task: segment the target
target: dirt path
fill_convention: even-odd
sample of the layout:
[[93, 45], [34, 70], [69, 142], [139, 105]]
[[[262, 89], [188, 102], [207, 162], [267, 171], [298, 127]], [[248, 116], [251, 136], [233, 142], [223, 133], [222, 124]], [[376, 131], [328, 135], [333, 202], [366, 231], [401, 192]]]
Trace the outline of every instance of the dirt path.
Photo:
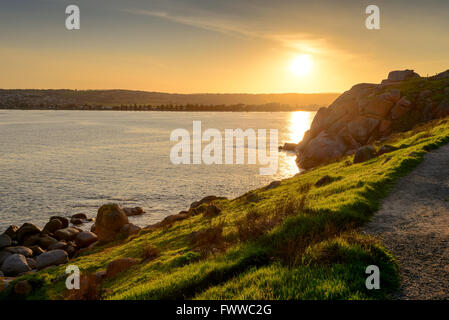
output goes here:
[[399, 180], [394, 190], [383, 202], [381, 208], [374, 216], [372, 221], [364, 228], [367, 233], [380, 235], [386, 247], [390, 249], [398, 260], [401, 268], [402, 285], [401, 290], [395, 298], [400, 299], [449, 299], [449, 144], [425, 155], [425, 160], [409, 175]]

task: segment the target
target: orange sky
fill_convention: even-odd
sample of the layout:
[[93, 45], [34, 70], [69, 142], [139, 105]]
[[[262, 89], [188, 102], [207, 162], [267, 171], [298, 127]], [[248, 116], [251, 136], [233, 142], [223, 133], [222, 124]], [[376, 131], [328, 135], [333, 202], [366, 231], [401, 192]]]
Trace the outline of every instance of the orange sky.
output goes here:
[[[64, 26], [66, 1], [51, 0], [25, 0], [18, 2], [0, 3], [0, 88], [130, 89], [181, 93], [218, 92], [234, 93], [341, 92], [360, 82], [381, 82], [390, 70], [412, 68], [422, 75], [433, 74], [449, 68], [449, 41], [445, 34], [449, 28], [447, 16], [449, 6], [447, 1], [377, 1], [381, 11], [381, 30], [366, 30], [365, 23], [367, 1], [332, 1], [318, 0], [311, 4], [307, 1], [261, 1], [193, 1], [189, 0], [139, 1], [77, 1], [81, 11], [81, 30], [67, 31]], [[310, 72], [300, 76], [292, 70], [292, 62], [300, 55], [308, 55], [311, 62]]]

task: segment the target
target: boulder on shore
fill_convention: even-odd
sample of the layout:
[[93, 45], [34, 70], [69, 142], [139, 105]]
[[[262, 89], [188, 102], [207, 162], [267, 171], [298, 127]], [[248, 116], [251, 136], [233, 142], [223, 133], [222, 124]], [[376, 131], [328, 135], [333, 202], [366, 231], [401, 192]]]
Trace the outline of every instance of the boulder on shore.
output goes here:
[[117, 234], [123, 226], [129, 223], [128, 218], [124, 211], [116, 204], [107, 204], [100, 207], [97, 214], [95, 226], [95, 230], [99, 241], [104, 242], [109, 242], [114, 240]]
[[4, 234], [9, 236], [11, 239], [12, 240], [17, 240], [16, 237], [17, 230], [19, 229], [18, 227], [14, 225], [10, 225], [6, 230], [4, 233]]
[[41, 233], [41, 229], [39, 228], [33, 224], [29, 223], [25, 223], [17, 230], [16, 234], [17, 240], [21, 244], [24, 239], [24, 238], [30, 235], [39, 234]]
[[23, 246], [12, 246], [4, 249], [4, 250], [13, 254], [18, 254], [22, 255], [26, 257], [32, 257], [33, 253], [32, 250], [27, 247]]
[[35, 259], [31, 258], [26, 258], [27, 263], [31, 269], [36, 269], [37, 267], [37, 263]]
[[35, 257], [45, 252], [41, 247], [37, 246], [34, 246], [29, 248], [33, 253], [33, 257]]
[[47, 248], [47, 250], [52, 251], [50, 250], [55, 250], [60, 249], [65, 250], [67, 246], [67, 242], [63, 240], [54, 243]]
[[91, 232], [85, 231], [84, 231], [77, 234], [75, 240], [76, 245], [81, 248], [87, 247], [98, 240], [98, 239], [97, 235]]
[[74, 240], [76, 236], [80, 231], [78, 229], [71, 227], [67, 227], [69, 228], [61, 229], [56, 231], [55, 234], [56, 239], [61, 240], [69, 241]]
[[46, 235], [39, 237], [39, 246], [44, 249], [46, 249], [51, 245], [57, 242], [58, 242], [58, 240], [54, 238], [47, 235]]
[[50, 219], [50, 221], [44, 226], [43, 233], [53, 234], [58, 230], [62, 229], [63, 227], [63, 223], [58, 219]]
[[135, 207], [133, 208], [123, 208], [123, 210], [127, 216], [132, 216], [141, 215], [145, 213], [144, 209], [141, 207]]
[[71, 223], [76, 226], [83, 224], [83, 220], [79, 218], [71, 218], [70, 223]]
[[69, 226], [69, 222], [68, 218], [60, 216], [53, 216], [49, 218], [51, 219], [50, 220], [56, 219], [60, 221], [62, 223], [62, 227], [63, 229], [68, 227]]
[[68, 262], [68, 257], [67, 253], [63, 250], [59, 249], [55, 250], [48, 251], [42, 254], [37, 257], [37, 269], [41, 270], [42, 269], [49, 266], [58, 265], [63, 264]]
[[3, 251], [0, 251], [0, 267], [1, 267], [3, 263], [8, 257], [12, 255], [12, 253], [5, 250], [1, 250]]
[[7, 258], [6, 259], [3, 263], [1, 267], [1, 271], [7, 276], [16, 276], [22, 273], [23, 273], [27, 272], [32, 270], [31, 269], [27, 262], [26, 257], [20, 254], [13, 254]]
[[71, 219], [78, 219], [87, 220], [88, 218], [87, 214], [83, 213], [80, 213], [72, 215]]
[[3, 234], [1, 235], [0, 236], [0, 249], [2, 249], [2, 248], [10, 246], [12, 244], [12, 240], [11, 239], [8, 235], [4, 234]]
[[290, 143], [286, 142], [285, 144], [284, 142], [284, 145], [279, 147], [279, 150], [290, 151], [296, 151], [296, 149], [298, 146], [298, 144], [294, 143]]

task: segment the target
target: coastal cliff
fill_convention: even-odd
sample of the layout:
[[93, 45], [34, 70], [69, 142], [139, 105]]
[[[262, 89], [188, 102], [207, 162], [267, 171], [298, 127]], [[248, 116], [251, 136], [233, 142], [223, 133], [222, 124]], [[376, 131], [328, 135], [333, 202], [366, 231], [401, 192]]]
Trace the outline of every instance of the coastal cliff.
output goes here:
[[387, 79], [380, 84], [357, 84], [337, 98], [329, 107], [319, 109], [309, 129], [305, 134], [303, 139], [295, 148], [297, 155], [297, 163], [300, 168], [309, 169], [316, 166], [336, 161], [342, 157], [356, 153], [360, 147], [371, 144], [376, 140], [385, 139], [393, 133], [409, 130], [416, 124], [444, 117], [449, 115], [449, 72], [445, 71], [433, 77], [422, 78], [412, 70], [391, 71]]

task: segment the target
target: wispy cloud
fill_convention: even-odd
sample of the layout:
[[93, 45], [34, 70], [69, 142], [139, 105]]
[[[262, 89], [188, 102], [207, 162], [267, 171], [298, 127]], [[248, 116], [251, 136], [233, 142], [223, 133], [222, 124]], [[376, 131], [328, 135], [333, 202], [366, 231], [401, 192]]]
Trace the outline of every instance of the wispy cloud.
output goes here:
[[202, 12], [197, 15], [184, 15], [174, 14], [167, 11], [163, 11], [138, 9], [123, 9], [123, 11], [131, 14], [149, 16], [164, 19], [180, 24], [233, 36], [256, 38], [272, 42], [277, 45], [296, 52], [326, 56], [337, 56], [341, 58], [351, 58], [355, 57], [355, 53], [350, 53], [335, 47], [326, 38], [303, 32], [282, 32], [278, 29], [273, 29], [274, 26], [258, 26], [257, 21], [253, 20], [252, 25], [246, 24], [239, 19], [233, 19], [222, 17], [212, 13]]
[[122, 10], [131, 14], [142, 15], [165, 19], [176, 23], [198, 28], [209, 31], [217, 32], [231, 35], [251, 37], [260, 37], [260, 35], [247, 29], [241, 25], [238, 21], [228, 20], [222, 18], [220, 19], [214, 16], [197, 16], [177, 15], [164, 11], [137, 9], [124, 9]]

